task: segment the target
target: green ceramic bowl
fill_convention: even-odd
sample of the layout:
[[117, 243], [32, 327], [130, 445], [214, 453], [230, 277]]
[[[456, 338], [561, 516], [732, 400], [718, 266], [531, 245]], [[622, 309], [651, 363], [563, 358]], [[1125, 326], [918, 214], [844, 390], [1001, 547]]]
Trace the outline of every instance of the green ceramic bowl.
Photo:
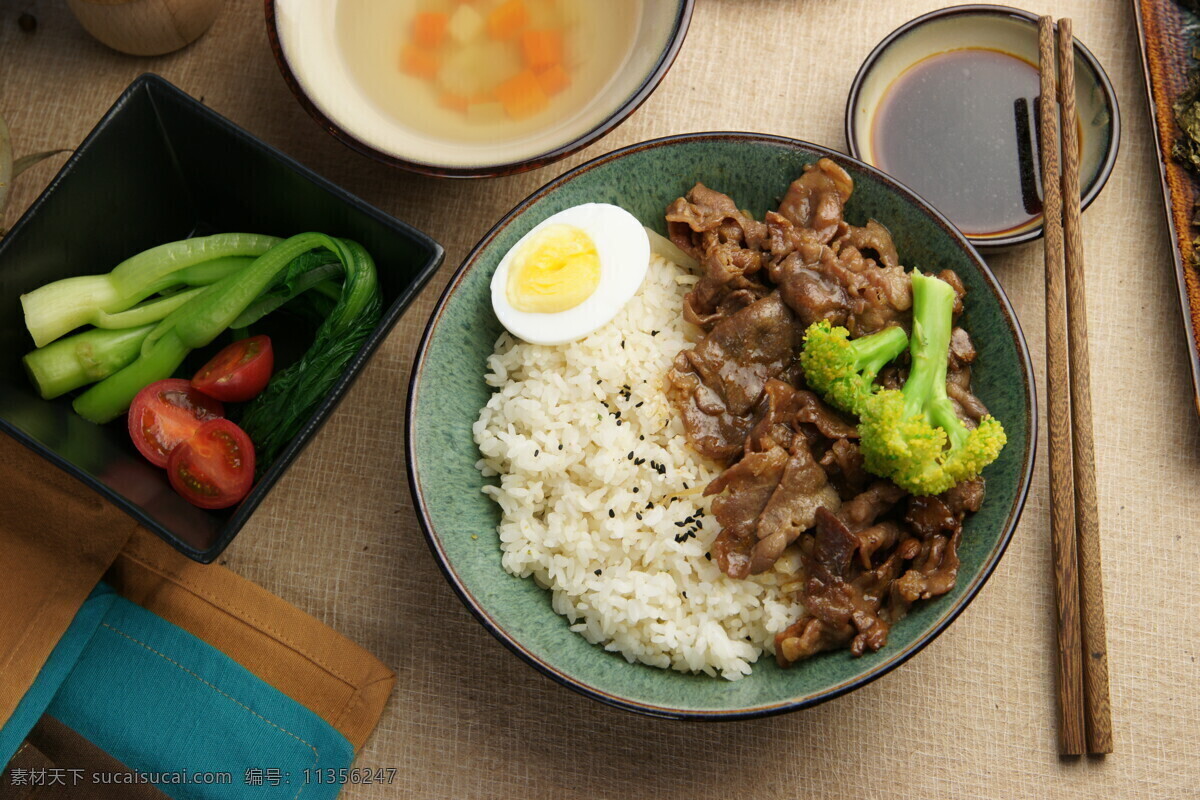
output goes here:
[[[1032, 473], [1036, 413], [1029, 354], [1013, 310], [985, 263], [949, 222], [911, 192], [869, 166], [823, 148], [789, 139], [747, 133], [702, 133], [655, 140], [612, 152], [566, 173], [532, 194], [499, 222], [473, 250], [446, 289], [429, 322], [415, 362], [409, 396], [407, 446], [408, 468], [415, 505], [433, 555], [454, 589], [483, 625], [522, 659], [565, 686], [617, 707], [663, 717], [729, 719], [768, 715], [810, 706], [857, 688], [904, 662], [942, 631], [969, 603], [1001, 559], [1022, 510]], [[980, 353], [973, 382], [979, 396], [1006, 427], [1010, 441], [998, 460], [987, 469], [988, 491], [984, 507], [966, 523], [960, 552], [962, 563], [955, 591], [919, 605], [893, 629], [887, 647], [857, 659], [844, 650], [823, 654], [783, 671], [768, 656], [759, 660], [750, 676], [736, 682], [631, 664], [569, 631], [566, 621], [552, 611], [549, 592], [503, 571], [497, 534], [498, 508], [481, 491], [485, 482], [473, 465], [480, 458], [470, 429], [490, 393], [483, 379], [486, 361], [501, 330], [490, 305], [490, 278], [503, 254], [537, 222], [562, 209], [590, 201], [618, 204], [664, 234], [663, 209], [698, 181], [728, 194], [758, 217], [775, 206], [804, 165], [830, 157], [849, 171], [856, 184], [846, 217], [857, 225], [875, 217], [891, 230], [903, 264], [928, 270], [954, 268], [969, 289], [965, 320]]]

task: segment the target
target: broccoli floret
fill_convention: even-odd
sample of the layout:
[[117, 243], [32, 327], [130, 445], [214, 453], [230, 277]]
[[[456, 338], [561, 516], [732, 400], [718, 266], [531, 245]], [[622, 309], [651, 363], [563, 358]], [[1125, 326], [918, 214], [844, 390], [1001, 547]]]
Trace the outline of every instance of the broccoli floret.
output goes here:
[[880, 369], [901, 354], [908, 345], [908, 336], [901, 327], [893, 326], [872, 334], [851, 340], [846, 328], [833, 326], [825, 319], [812, 324], [805, 333], [804, 344], [800, 359], [808, 385], [823, 396], [828, 402], [845, 411], [859, 414], [865, 402], [877, 389], [873, 382]]
[[912, 272], [913, 312], [910, 374], [902, 390], [882, 390], [869, 396], [860, 406], [860, 447], [867, 471], [888, 478], [914, 495], [937, 495], [974, 476], [997, 457], [1007, 440], [1000, 422], [989, 415], [984, 417], [975, 429], [969, 429], [960, 421], [946, 392], [946, 377], [955, 293], [949, 283]]

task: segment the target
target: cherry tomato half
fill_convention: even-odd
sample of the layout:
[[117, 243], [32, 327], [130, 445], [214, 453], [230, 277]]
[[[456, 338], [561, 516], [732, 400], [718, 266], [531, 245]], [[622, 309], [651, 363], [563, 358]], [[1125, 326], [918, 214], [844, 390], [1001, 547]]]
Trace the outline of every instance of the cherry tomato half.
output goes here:
[[186, 379], [166, 379], [148, 385], [137, 394], [128, 411], [128, 427], [133, 442], [139, 451], [156, 466], [165, 467], [171, 452], [181, 443], [189, 439], [204, 422], [223, 417], [224, 409], [221, 402], [195, 389]]
[[209, 509], [227, 508], [241, 501], [252, 487], [255, 469], [255, 454], [252, 442], [240, 427], [226, 419], [216, 419], [203, 423], [189, 440], [180, 444], [171, 454], [167, 467], [170, 483], [177, 492], [194, 505]]
[[260, 335], [235, 342], [224, 348], [197, 372], [191, 382], [193, 386], [206, 394], [226, 402], [239, 402], [249, 400], [261, 392], [271, 377], [273, 366], [273, 351], [270, 336]]

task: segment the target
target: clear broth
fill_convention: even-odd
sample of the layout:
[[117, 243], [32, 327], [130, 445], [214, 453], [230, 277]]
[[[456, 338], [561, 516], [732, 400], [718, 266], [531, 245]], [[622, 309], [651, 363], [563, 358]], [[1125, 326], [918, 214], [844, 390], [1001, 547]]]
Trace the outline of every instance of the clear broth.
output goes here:
[[1043, 209], [1038, 177], [1036, 134], [1037, 100], [1041, 90], [1036, 66], [1012, 54], [990, 49], [966, 48], [928, 56], [903, 72], [885, 92], [872, 126], [872, 150], [877, 165], [916, 191], [969, 235], [995, 235], [1021, 228], [1039, 217]]
[[[508, 119], [495, 114], [473, 116], [440, 106], [438, 93], [430, 81], [405, 73], [400, 65], [403, 50], [418, 12], [441, 11], [452, 14], [463, 0], [339, 0], [336, 35], [344, 60], [369, 99], [386, 115], [414, 131], [439, 140], [506, 143], [570, 122], [598, 97], [629, 56], [637, 33], [643, 0], [525, 0], [535, 25], [540, 7], [554, 2], [568, 21], [564, 42], [565, 65], [573, 77], [569, 87], [551, 97], [547, 108], [523, 119]], [[470, 0], [470, 5], [485, 15], [504, 0]], [[518, 66], [508, 62], [497, 64], [497, 80], [506, 78], [504, 71], [520, 71]]]

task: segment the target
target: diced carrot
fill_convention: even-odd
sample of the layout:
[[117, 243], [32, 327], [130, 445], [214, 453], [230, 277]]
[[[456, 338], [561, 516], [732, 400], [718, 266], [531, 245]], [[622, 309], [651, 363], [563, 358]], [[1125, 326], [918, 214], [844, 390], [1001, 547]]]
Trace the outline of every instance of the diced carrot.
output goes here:
[[469, 105], [469, 99], [462, 95], [447, 92], [442, 94], [439, 98], [439, 104], [443, 107], [453, 111], [461, 112], [465, 112]]
[[483, 103], [493, 102], [497, 99], [492, 91], [480, 91], [474, 93], [467, 98], [467, 103], [473, 105]]
[[495, 39], [509, 39], [514, 37], [526, 26], [528, 19], [528, 12], [523, 0], [508, 0], [489, 13], [486, 22], [489, 35]]
[[563, 42], [562, 35], [559, 31], [548, 29], [542, 30], [528, 30], [521, 34], [521, 40], [522, 52], [527, 66], [536, 71], [544, 70], [561, 63], [563, 59]]
[[416, 77], [430, 79], [436, 76], [439, 66], [439, 58], [433, 51], [410, 44], [404, 47], [401, 57], [401, 67], [403, 71]]
[[536, 76], [531, 70], [525, 70], [495, 88], [496, 96], [510, 117], [518, 120], [534, 115], [545, 108], [549, 101]]
[[552, 96], [565, 89], [570, 85], [571, 81], [570, 75], [561, 64], [556, 64], [548, 69], [538, 72], [536, 76], [540, 86], [546, 94]]
[[449, 18], [447, 14], [436, 12], [421, 12], [415, 16], [412, 27], [412, 39], [418, 46], [428, 49], [435, 49], [443, 43], [446, 36]]

